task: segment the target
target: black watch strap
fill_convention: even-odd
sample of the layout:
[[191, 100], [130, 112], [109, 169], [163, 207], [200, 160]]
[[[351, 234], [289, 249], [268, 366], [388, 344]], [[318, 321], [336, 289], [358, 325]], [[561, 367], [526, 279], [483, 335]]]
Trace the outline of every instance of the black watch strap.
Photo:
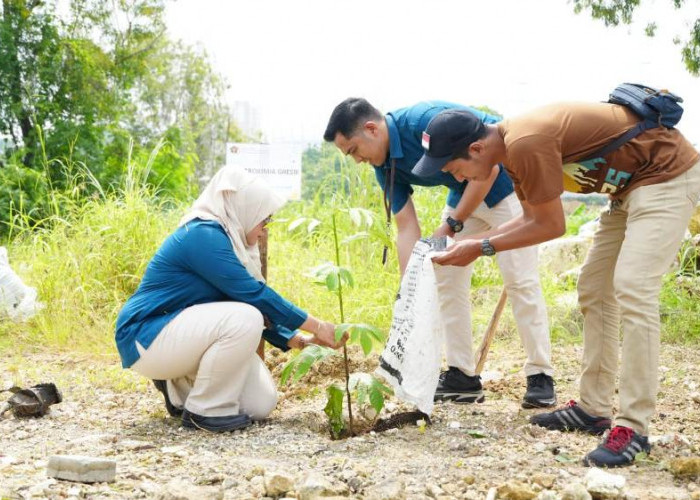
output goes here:
[[464, 226], [462, 221], [455, 219], [450, 216], [446, 217], [446, 221], [449, 226], [452, 230], [452, 231], [456, 233], [461, 232]]

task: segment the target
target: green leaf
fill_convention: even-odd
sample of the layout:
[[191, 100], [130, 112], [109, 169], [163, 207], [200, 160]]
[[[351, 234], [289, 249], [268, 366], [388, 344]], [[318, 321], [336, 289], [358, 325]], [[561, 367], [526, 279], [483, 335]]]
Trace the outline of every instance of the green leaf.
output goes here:
[[393, 394], [392, 390], [371, 374], [361, 372], [357, 372], [350, 375], [349, 384], [349, 388], [357, 393], [357, 402], [360, 407], [364, 405], [369, 398], [369, 404], [379, 413], [384, 405], [385, 399], [384, 394]]
[[483, 438], [487, 438], [488, 436], [487, 434], [480, 430], [473, 429], [469, 429], [465, 432], [471, 437], [479, 439]]
[[280, 382], [283, 386], [284, 385], [286, 384], [294, 369], [295, 364], [290, 361], [283, 369], [280, 375]]
[[555, 460], [561, 463], [567, 464], [570, 463], [575, 463], [579, 461], [577, 458], [574, 458], [570, 456], [565, 453], [560, 453], [555, 456]]
[[353, 325], [347, 323], [343, 323], [336, 326], [335, 333], [335, 341], [338, 342], [346, 331]]
[[382, 331], [372, 325], [361, 323], [351, 323], [344, 325], [345, 331], [350, 331], [349, 342], [353, 344], [360, 344], [366, 356], [372, 351], [374, 343], [381, 345], [383, 345], [385, 341], [385, 337]]
[[296, 382], [308, 372], [313, 364], [316, 362], [337, 354], [333, 349], [313, 344], [307, 347], [296, 356], [289, 361], [287, 365], [283, 368], [281, 375], [281, 383], [285, 384], [289, 381], [290, 377]]
[[370, 403], [374, 410], [379, 414], [384, 406], [385, 399], [382, 390], [377, 388], [373, 383], [369, 388], [369, 397]]
[[341, 266], [338, 270], [339, 277], [343, 285], [347, 285], [349, 287], [354, 287], [354, 279], [352, 274], [350, 270]]
[[296, 382], [304, 376], [310, 369], [316, 360], [316, 358], [312, 356], [302, 354], [299, 356], [299, 360], [296, 364], [294, 371], [293, 377], [293, 381]]
[[340, 437], [342, 432], [345, 427], [345, 423], [343, 417], [343, 408], [344, 392], [338, 385], [334, 384], [327, 388], [327, 393], [328, 399], [324, 411], [328, 417], [331, 428], [332, 435], [336, 438]]
[[332, 292], [337, 292], [340, 287], [340, 278], [339, 274], [337, 270], [332, 270], [334, 271], [328, 273], [326, 277], [325, 283], [328, 290]]
[[373, 341], [371, 336], [364, 332], [360, 332], [360, 343], [364, 353], [367, 357], [372, 351], [373, 345]]
[[376, 377], [373, 376], [373, 381], [372, 383], [375, 388], [388, 395], [393, 395], [394, 393], [393, 389], [390, 387], [382, 383], [381, 380]]
[[311, 269], [308, 274], [313, 278], [315, 283], [325, 285], [327, 277], [329, 273], [337, 273], [338, 269], [335, 265], [329, 262], [325, 262]]

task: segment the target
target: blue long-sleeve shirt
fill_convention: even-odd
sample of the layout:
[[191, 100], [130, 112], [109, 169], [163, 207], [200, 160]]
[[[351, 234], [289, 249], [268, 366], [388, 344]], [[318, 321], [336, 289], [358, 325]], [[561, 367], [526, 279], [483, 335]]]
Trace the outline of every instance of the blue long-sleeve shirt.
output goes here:
[[[485, 124], [499, 123], [500, 118], [486, 113], [478, 109], [443, 101], [425, 101], [409, 107], [389, 112], [385, 116], [389, 137], [390, 146], [389, 153], [383, 165], [375, 166], [375, 174], [380, 187], [384, 190], [393, 159], [396, 167], [391, 208], [394, 214], [398, 213], [405, 205], [413, 191], [412, 185], [431, 186], [448, 186], [449, 192], [446, 202], [452, 208], [456, 207], [467, 185], [467, 181], [459, 182], [450, 174], [441, 172], [429, 177], [421, 177], [411, 173], [412, 169], [425, 152], [421, 144], [422, 135], [431, 119], [439, 113], [449, 109], [463, 109], [472, 112]], [[502, 165], [499, 165], [499, 173], [484, 201], [490, 209], [513, 192], [513, 184]]]
[[284, 350], [288, 350], [287, 343], [295, 334], [295, 330], [309, 317], [307, 313], [285, 299], [264, 283], [255, 279], [242, 264], [232, 249], [231, 243], [222, 226], [216, 222], [196, 219], [179, 228], [165, 240], [148, 265], [141, 284], [119, 313], [116, 326], [116, 341], [123, 367], [129, 367], [139, 359], [136, 342], [147, 349], [162, 329], [185, 308], [198, 304], [226, 301], [244, 302], [256, 308], [275, 326], [263, 331], [263, 337], [272, 344]]

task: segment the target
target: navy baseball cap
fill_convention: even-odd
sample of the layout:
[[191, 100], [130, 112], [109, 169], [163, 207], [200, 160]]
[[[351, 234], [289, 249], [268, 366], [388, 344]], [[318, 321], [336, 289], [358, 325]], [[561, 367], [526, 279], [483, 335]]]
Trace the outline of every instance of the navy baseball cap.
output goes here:
[[425, 177], [433, 176], [441, 171], [445, 164], [452, 159], [453, 155], [461, 151], [484, 134], [485, 125], [477, 116], [467, 110], [447, 110], [438, 114], [431, 119], [422, 135], [422, 143], [425, 153], [412, 170], [413, 174]]

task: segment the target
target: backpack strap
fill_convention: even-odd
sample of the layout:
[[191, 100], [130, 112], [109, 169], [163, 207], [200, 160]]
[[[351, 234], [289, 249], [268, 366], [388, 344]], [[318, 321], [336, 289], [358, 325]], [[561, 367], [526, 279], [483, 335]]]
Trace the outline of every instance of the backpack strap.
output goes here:
[[659, 127], [656, 122], [649, 120], [644, 120], [639, 123], [612, 141], [586, 157], [586, 159], [591, 159], [603, 157], [620, 147], [627, 142], [633, 139], [648, 129]]
[[[383, 197], [386, 215], [386, 223], [387, 237], [390, 233], [391, 229], [391, 218], [392, 214], [391, 209], [391, 205], [393, 201], [393, 192], [395, 176], [395, 159], [392, 158], [390, 172], [385, 178]], [[383, 248], [382, 263], [384, 265], [386, 264], [388, 256], [388, 246], [385, 244]]]

